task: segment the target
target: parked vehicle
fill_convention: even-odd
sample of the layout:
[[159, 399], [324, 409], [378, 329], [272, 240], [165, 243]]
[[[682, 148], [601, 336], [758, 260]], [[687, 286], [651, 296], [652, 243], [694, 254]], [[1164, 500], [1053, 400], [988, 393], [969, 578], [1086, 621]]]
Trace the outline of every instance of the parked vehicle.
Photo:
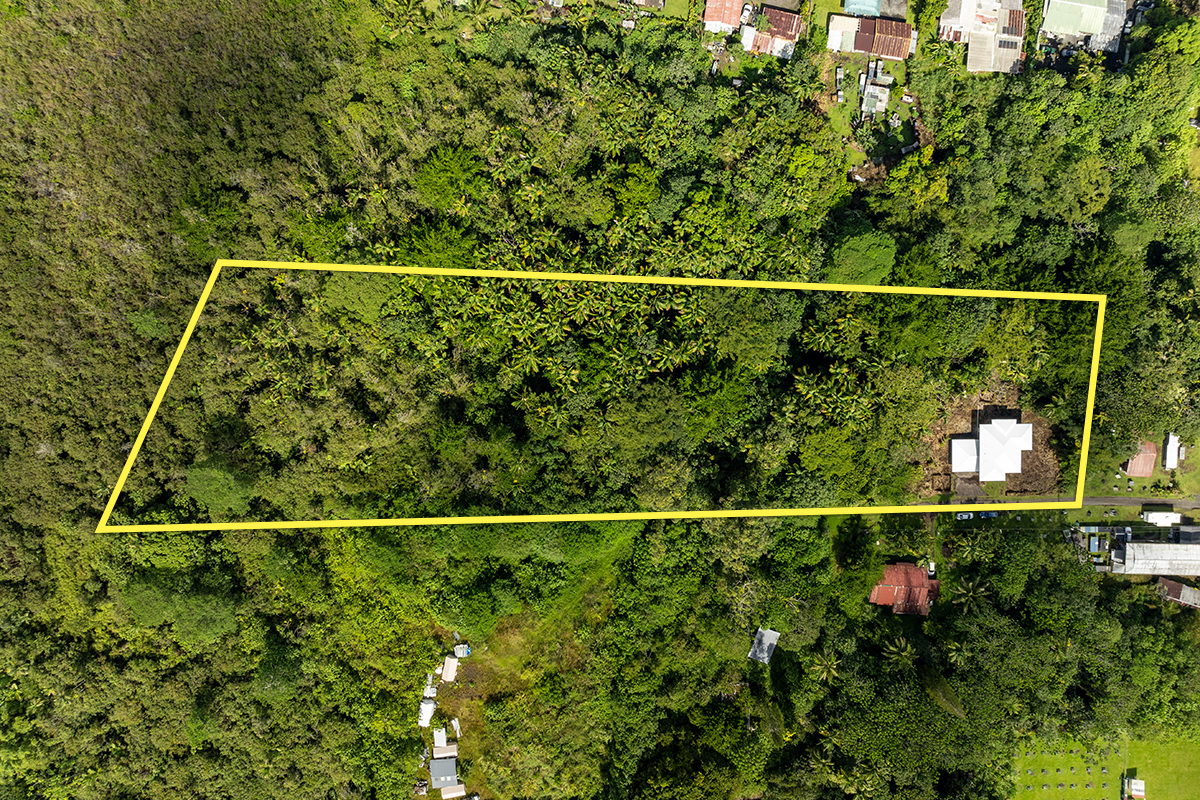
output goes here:
[[956, 520], [969, 520], [974, 518], [974, 514], [971, 512], [960, 512], [956, 514]]
[[980, 513], [980, 518], [984, 519], [988, 519], [995, 518], [999, 516], [999, 512], [993, 511], [985, 511]]

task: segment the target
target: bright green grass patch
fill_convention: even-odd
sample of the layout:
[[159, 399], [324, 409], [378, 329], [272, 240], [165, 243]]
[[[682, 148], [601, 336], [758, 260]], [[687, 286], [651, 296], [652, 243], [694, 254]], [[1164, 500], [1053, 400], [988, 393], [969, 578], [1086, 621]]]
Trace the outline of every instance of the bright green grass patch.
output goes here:
[[1192, 800], [1200, 796], [1200, 744], [1188, 742], [1156, 742], [1135, 740], [1130, 742], [1128, 748], [1128, 769], [1133, 776], [1146, 782], [1146, 795], [1154, 800]]
[[813, 0], [812, 24], [813, 28], [812, 35], [822, 45], [827, 39], [828, 21], [829, 15], [843, 13], [841, 0]]
[[[1154, 495], [1150, 488], [1157, 482], [1168, 486], [1172, 480], [1171, 472], [1162, 468], [1162, 442], [1158, 443], [1160, 450], [1151, 476], [1144, 478], [1134, 478], [1133, 492], [1127, 491], [1128, 479], [1114, 468], [1106, 469], [1102, 472], [1090, 469], [1085, 485], [1085, 492], [1087, 496], [1111, 497], [1119, 502], [1124, 497], [1126, 501], [1146, 499], [1155, 499], [1170, 503], [1171, 497], [1162, 498]], [[1200, 453], [1192, 457], [1192, 449], [1189, 445], [1186, 452], [1192, 458], [1186, 458], [1180, 462], [1178, 469], [1174, 471], [1179, 487], [1179, 497], [1190, 498], [1200, 493]]]
[[[1026, 749], [1019, 753], [1015, 761], [1017, 790], [1013, 797], [1019, 800], [1119, 800], [1120, 796], [1120, 782], [1124, 761], [1124, 751], [1120, 746], [1105, 742], [1089, 745], [1069, 740], [1061, 740], [1051, 744], [1036, 742], [1024, 745]], [[1060, 783], [1065, 786], [1061, 789], [1057, 788]]]
[[693, 0], [664, 0], [663, 12], [665, 15], [678, 17], [686, 19], [690, 17], [693, 4]]
[[[1064, 799], [1117, 800], [1121, 797], [1121, 782], [1127, 769], [1130, 775], [1146, 782], [1146, 796], [1155, 800], [1195, 800], [1200, 794], [1200, 745], [1189, 742], [1159, 742], [1153, 741], [1099, 742], [1090, 745], [1070, 740], [1062, 740], [1052, 744], [1039, 743], [1026, 745], [1015, 760], [1017, 789], [1014, 800]], [[1059, 783], [1066, 784], [1062, 790], [1057, 788]]]

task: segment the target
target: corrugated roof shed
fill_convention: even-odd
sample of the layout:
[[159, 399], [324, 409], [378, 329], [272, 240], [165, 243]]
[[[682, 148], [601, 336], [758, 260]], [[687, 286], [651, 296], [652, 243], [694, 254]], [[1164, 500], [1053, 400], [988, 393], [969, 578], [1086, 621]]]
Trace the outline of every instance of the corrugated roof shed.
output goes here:
[[883, 577], [872, 590], [869, 601], [875, 605], [891, 606], [894, 613], [928, 615], [931, 605], [937, 598], [940, 588], [940, 582], [929, 577], [927, 571], [913, 564], [901, 563], [886, 566]]
[[1042, 29], [1056, 34], [1076, 36], [1099, 33], [1103, 26], [1108, 6], [1108, 0], [1046, 0], [1043, 13]]
[[1152, 475], [1157, 458], [1157, 444], [1147, 441], [1142, 441], [1139, 445], [1139, 450], [1136, 456], [1127, 463], [1124, 471], [1130, 477], [1146, 478]]
[[1161, 595], [1183, 605], [1200, 608], [1200, 590], [1175, 581], [1160, 577], [1157, 581]]
[[710, 0], [706, 3], [703, 20], [705, 29], [716, 32], [732, 32], [740, 23], [740, 16], [743, 3], [742, 0]]
[[1099, 30], [1091, 39], [1090, 45], [1093, 50], [1100, 50], [1110, 52], [1116, 52], [1119, 45], [1127, 10], [1124, 0], [1107, 0], [1106, 12]]
[[913, 28], [906, 23], [890, 20], [880, 19], [875, 21], [875, 36], [874, 43], [869, 52], [884, 58], [902, 60], [908, 57], [913, 47]]
[[747, 657], [765, 664], [769, 663], [774, 651], [780, 635], [777, 631], [760, 628], [756, 632], [755, 640]]
[[1179, 544], [1130, 542], [1122, 549], [1113, 550], [1113, 572], [1125, 574], [1195, 576], [1200, 575], [1200, 544]]
[[430, 785], [434, 788], [440, 788], [457, 784], [456, 758], [433, 758], [430, 763]]
[[770, 24], [767, 31], [770, 36], [795, 41], [797, 40], [803, 28], [803, 20], [800, 15], [790, 11], [764, 6], [763, 12]]

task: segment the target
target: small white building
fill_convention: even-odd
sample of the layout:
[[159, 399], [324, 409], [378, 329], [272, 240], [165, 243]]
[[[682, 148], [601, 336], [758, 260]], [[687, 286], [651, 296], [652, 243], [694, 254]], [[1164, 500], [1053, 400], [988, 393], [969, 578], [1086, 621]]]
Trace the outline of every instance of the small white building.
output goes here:
[[751, 650], [747, 657], [765, 664], [769, 663], [777, 644], [780, 634], [776, 630], [758, 628]]
[[1006, 480], [1008, 474], [1019, 474], [1022, 469], [1022, 453], [1033, 448], [1031, 424], [1021, 424], [1015, 419], [999, 419], [980, 426], [978, 439], [956, 439], [951, 441], [951, 471], [955, 473], [978, 473], [980, 482]]
[[1170, 433], [1167, 438], [1163, 456], [1163, 465], [1165, 470], [1173, 470], [1178, 468], [1180, 447], [1180, 441], [1178, 436], [1174, 433]]
[[1168, 527], [1181, 524], [1182, 520], [1182, 515], [1177, 512], [1143, 512], [1140, 516], [1146, 522], [1161, 527]]
[[432, 756], [435, 759], [450, 758], [456, 758], [458, 754], [456, 742], [448, 741], [446, 728], [445, 727], [433, 730], [433, 743]]
[[1133, 798], [1139, 800], [1145, 797], [1145, 791], [1144, 780], [1130, 778], [1125, 780], [1124, 795], [1127, 798]]
[[419, 727], [430, 727], [432, 718], [437, 707], [437, 703], [433, 700], [429, 699], [422, 699], [419, 709], [419, 716], [418, 723]]
[[453, 682], [456, 676], [458, 661], [456, 657], [448, 655], [445, 660], [441, 675], [442, 682]]

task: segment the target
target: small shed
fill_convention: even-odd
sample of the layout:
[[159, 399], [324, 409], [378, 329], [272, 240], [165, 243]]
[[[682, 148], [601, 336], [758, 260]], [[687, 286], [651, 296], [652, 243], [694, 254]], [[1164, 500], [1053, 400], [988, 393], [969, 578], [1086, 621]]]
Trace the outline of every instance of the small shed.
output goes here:
[[418, 723], [419, 727], [430, 727], [433, 715], [437, 707], [437, 703], [431, 699], [423, 699], [420, 705]]
[[1145, 785], [1143, 780], [1138, 779], [1128, 778], [1125, 782], [1125, 786], [1124, 797], [1129, 798], [1140, 799], [1145, 797]]
[[1173, 470], [1178, 468], [1180, 447], [1180, 441], [1178, 436], [1171, 432], [1167, 437], [1163, 455], [1163, 465], [1165, 470]]
[[1139, 450], [1137, 454], [1127, 462], [1124, 471], [1127, 476], [1135, 478], [1146, 478], [1152, 475], [1157, 456], [1157, 445], [1148, 441], [1140, 441]]
[[450, 800], [453, 798], [465, 797], [466, 793], [466, 789], [465, 784], [460, 783], [453, 786], [446, 787], [442, 789], [442, 795], [443, 800]]
[[777, 631], [761, 628], [757, 630], [753, 645], [747, 657], [768, 665], [774, 651], [780, 635]]
[[458, 662], [456, 657], [448, 655], [445, 659], [441, 677], [444, 682], [452, 682], [455, 680]]

